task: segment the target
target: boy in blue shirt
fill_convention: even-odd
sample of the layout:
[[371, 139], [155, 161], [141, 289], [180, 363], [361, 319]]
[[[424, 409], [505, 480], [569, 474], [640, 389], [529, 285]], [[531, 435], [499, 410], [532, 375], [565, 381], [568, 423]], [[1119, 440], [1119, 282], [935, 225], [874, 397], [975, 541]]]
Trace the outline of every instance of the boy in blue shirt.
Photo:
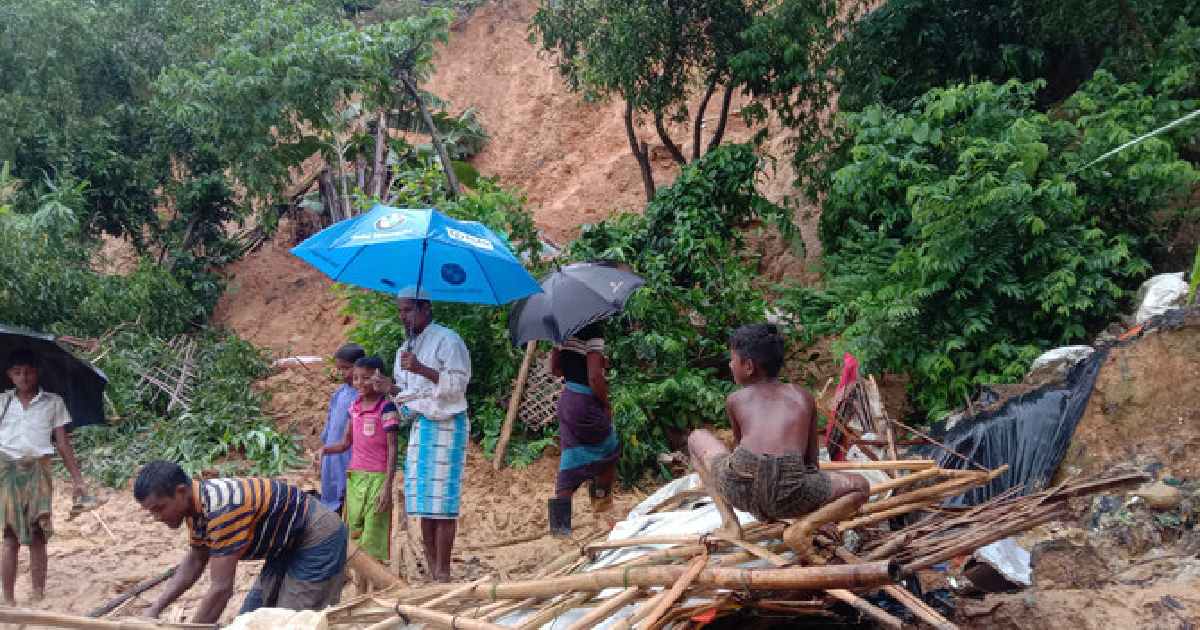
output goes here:
[[[350, 415], [350, 407], [359, 394], [353, 385], [354, 366], [357, 361], [365, 356], [365, 350], [357, 344], [349, 343], [340, 347], [334, 354], [335, 366], [343, 382], [333, 394], [330, 401], [327, 421], [321, 435], [322, 445], [327, 446], [338, 444], [343, 438]], [[327, 508], [340, 514], [346, 490], [347, 470], [351, 454], [348, 450], [340, 453], [319, 455], [321, 486], [320, 502]]]

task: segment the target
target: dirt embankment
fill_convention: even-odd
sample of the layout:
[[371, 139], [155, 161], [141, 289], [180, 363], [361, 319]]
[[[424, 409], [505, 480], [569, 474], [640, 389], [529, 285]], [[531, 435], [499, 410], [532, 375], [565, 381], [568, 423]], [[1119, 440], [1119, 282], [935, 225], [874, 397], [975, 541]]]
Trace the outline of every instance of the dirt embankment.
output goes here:
[[1119, 468], [1133, 468], [1150, 474], [1157, 483], [1128, 492], [1100, 495], [1078, 509], [1076, 520], [1040, 529], [1024, 541], [1032, 548], [1033, 587], [1013, 594], [987, 596], [981, 601], [962, 600], [959, 610], [967, 626], [975, 628], [1032, 629], [1194, 628], [1200, 626], [1200, 482], [1195, 452], [1200, 445], [1200, 399], [1196, 395], [1200, 381], [1200, 312], [1194, 310], [1182, 328], [1149, 332], [1137, 342], [1110, 350], [1058, 476], [1095, 475]]

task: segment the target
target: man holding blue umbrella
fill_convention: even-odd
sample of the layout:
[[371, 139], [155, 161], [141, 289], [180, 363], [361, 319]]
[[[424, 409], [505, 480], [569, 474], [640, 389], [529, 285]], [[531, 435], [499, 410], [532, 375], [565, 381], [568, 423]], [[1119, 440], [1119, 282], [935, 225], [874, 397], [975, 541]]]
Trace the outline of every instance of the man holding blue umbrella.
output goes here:
[[397, 354], [394, 367], [395, 383], [381, 374], [376, 377], [381, 386], [390, 387], [405, 419], [412, 422], [408, 446], [404, 479], [405, 508], [407, 515], [420, 518], [424, 550], [432, 579], [446, 583], [450, 577], [450, 560], [460, 507], [460, 495], [470, 430], [466, 394], [471, 375], [470, 354], [461, 337], [451, 329], [433, 322], [431, 301], [414, 298], [415, 290], [402, 291], [397, 300], [399, 315], [406, 331], [406, 341]]

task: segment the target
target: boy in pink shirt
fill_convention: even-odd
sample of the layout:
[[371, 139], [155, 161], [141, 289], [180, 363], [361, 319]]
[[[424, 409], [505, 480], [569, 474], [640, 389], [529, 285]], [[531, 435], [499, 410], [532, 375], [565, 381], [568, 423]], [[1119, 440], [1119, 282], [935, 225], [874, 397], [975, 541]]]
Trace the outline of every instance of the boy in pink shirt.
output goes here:
[[322, 454], [335, 454], [350, 449], [351, 456], [349, 464], [344, 507], [351, 538], [370, 555], [383, 562], [388, 562], [391, 532], [392, 491], [395, 473], [397, 445], [394, 434], [399, 430], [399, 414], [394, 404], [372, 384], [372, 378], [377, 372], [382, 373], [384, 364], [377, 356], [360, 358], [355, 364], [353, 377], [358, 396], [350, 406], [350, 422], [340, 443], [323, 447]]

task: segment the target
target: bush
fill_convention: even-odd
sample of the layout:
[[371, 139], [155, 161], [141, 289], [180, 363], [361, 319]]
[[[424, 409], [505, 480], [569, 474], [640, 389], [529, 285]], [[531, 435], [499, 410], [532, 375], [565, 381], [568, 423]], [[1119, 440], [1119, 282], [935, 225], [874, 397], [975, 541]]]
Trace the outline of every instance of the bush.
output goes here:
[[111, 348], [96, 364], [111, 378], [107, 392], [117, 417], [111, 426], [87, 426], [75, 432], [74, 443], [85, 473], [114, 487], [125, 483], [142, 464], [155, 458], [177, 462], [192, 475], [213, 468], [219, 472], [270, 476], [279, 474], [302, 463], [294, 436], [282, 434], [262, 411], [263, 397], [250, 386], [269, 372], [264, 354], [246, 341], [212, 331], [202, 331], [193, 337], [198, 347], [195, 361], [198, 371], [192, 384], [194, 393], [189, 410], [167, 410], [167, 397], [148, 387], [138, 388], [142, 371], [162, 360], [169, 352], [164, 341], [146, 333], [120, 332], [109, 341]]
[[843, 166], [835, 171], [821, 220], [826, 286], [823, 290], [791, 289], [784, 305], [807, 325], [807, 335], [841, 334], [840, 345], [855, 354], [869, 371], [910, 372], [912, 395], [919, 406], [934, 416], [958, 406], [975, 384], [1018, 381], [1032, 357], [1052, 346], [1077, 342], [1117, 314], [1131, 287], [1149, 271], [1148, 252], [1162, 228], [1148, 213], [1169, 206], [1198, 181], [1196, 169], [1179, 159], [1170, 140], [1155, 138], [1091, 170], [1075, 171], [1110, 147], [1164, 122], [1150, 112], [1175, 111], [1167, 96], [1148, 97], [1138, 85], [1118, 86], [1102, 72], [1053, 116], [1036, 111], [1033, 100], [1041, 82], [978, 83], [931, 90], [908, 112], [875, 105], [841, 119], [852, 140]]

